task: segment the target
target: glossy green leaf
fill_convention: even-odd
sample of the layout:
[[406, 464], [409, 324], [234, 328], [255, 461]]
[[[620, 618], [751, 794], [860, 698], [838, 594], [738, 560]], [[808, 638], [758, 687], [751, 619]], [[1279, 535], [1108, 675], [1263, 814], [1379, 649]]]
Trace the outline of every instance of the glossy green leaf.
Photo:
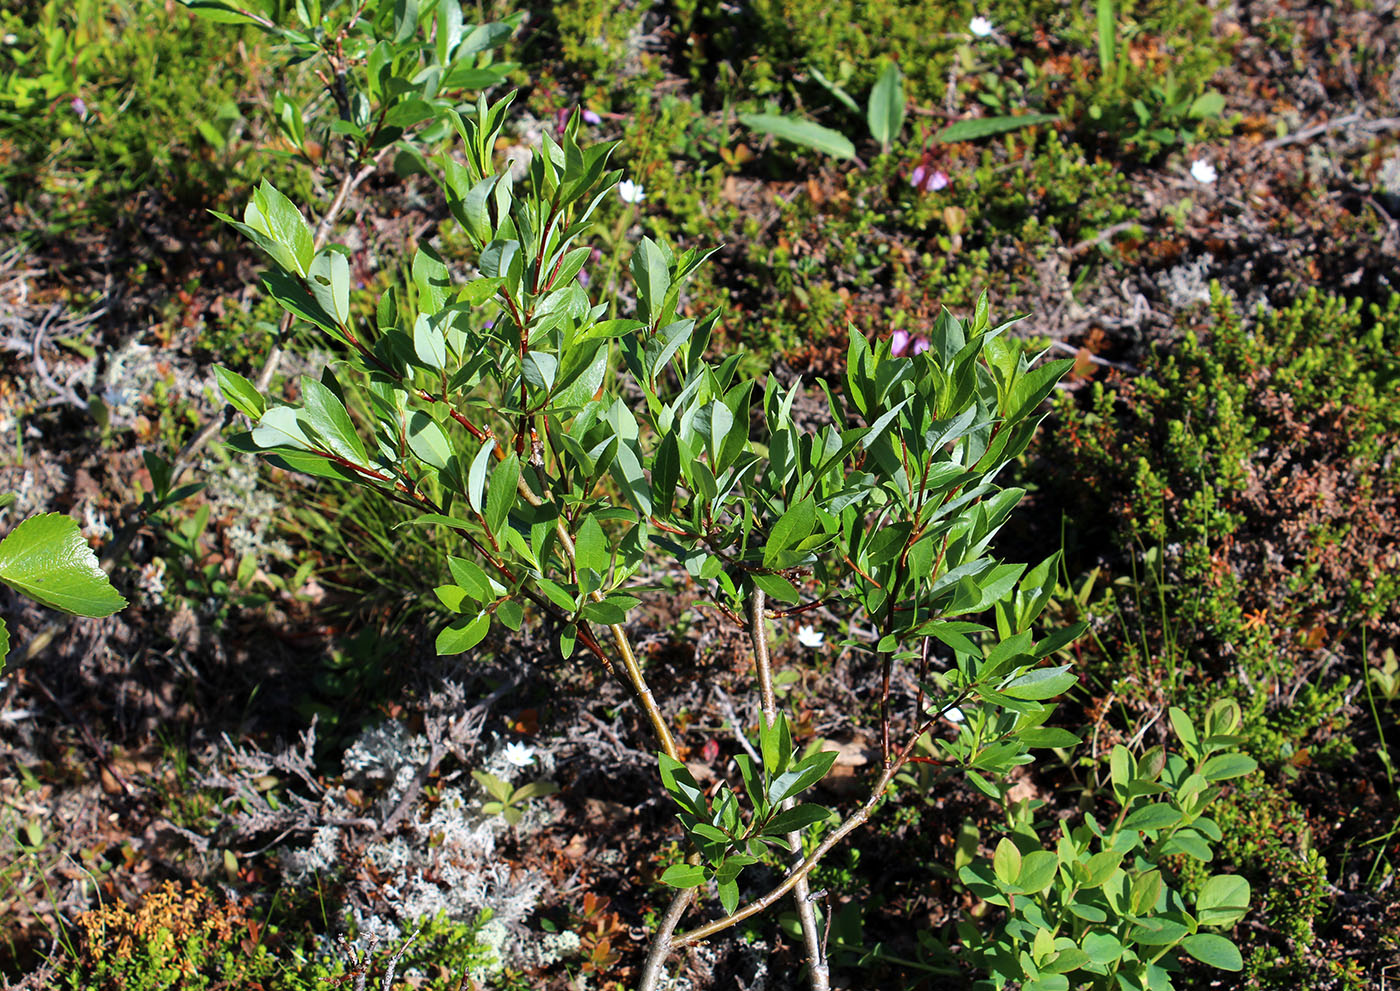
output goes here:
[[6, 658], [8, 653], [10, 640], [8, 629], [2, 616], [0, 618], [0, 671], [3, 670]]
[[669, 886], [683, 889], [696, 887], [706, 882], [706, 875], [704, 870], [700, 865], [678, 864], [668, 867], [663, 873], [660, 879], [662, 883]]
[[264, 399], [253, 384], [241, 375], [222, 366], [216, 366], [215, 371], [220, 390], [229, 404], [256, 422], [262, 415], [266, 408]]
[[1061, 665], [1034, 669], [1019, 676], [998, 690], [1013, 698], [1038, 701], [1050, 699], [1060, 695], [1077, 683], [1077, 676], [1070, 671], [1070, 665]]
[[303, 396], [303, 413], [309, 425], [326, 444], [330, 451], [358, 465], [366, 464], [366, 452], [344, 405], [336, 394], [321, 382], [308, 376], [302, 376], [301, 381]]
[[490, 624], [490, 614], [483, 612], [473, 617], [464, 616], [452, 622], [440, 632], [436, 640], [436, 650], [439, 655], [458, 654], [477, 646], [486, 635]]
[[830, 810], [816, 804], [804, 803], [778, 813], [764, 828], [764, 833], [774, 835], [783, 835], [826, 820], [831, 816]]
[[445, 468], [453, 452], [449, 439], [439, 424], [426, 412], [419, 410], [413, 413], [408, 422], [407, 440], [410, 449], [419, 459], [436, 468], [441, 469]]
[[487, 526], [495, 533], [499, 533], [504, 525], [511, 509], [519, 499], [517, 487], [519, 479], [519, 461], [516, 455], [512, 452], [496, 466], [491, 475], [485, 511]]
[[83, 537], [76, 522], [64, 514], [50, 513], [31, 517], [20, 522], [0, 543], [0, 580], [43, 605], [73, 614], [96, 618], [108, 616], [123, 608], [128, 603], [116, 590], [99, 565], [96, 555]]

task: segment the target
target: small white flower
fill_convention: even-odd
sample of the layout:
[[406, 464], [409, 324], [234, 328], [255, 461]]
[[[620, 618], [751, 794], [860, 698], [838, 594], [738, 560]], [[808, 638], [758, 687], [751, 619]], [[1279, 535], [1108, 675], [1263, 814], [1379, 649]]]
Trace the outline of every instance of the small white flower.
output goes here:
[[507, 762], [518, 768], [523, 768], [532, 764], [535, 758], [533, 749], [525, 744], [516, 742], [512, 742], [505, 745], [504, 756]]
[[1198, 182], [1205, 185], [1213, 184], [1218, 178], [1217, 170], [1207, 161], [1203, 159], [1198, 159], [1193, 162], [1190, 170], [1192, 177]]
[[630, 180], [622, 180], [617, 187], [619, 196], [625, 203], [638, 204], [647, 197], [643, 186]]
[[3, 38], [3, 44], [11, 46], [17, 44], [18, 38], [16, 34], [12, 33], [6, 33]]
[[965, 721], [965, 715], [959, 707], [953, 707], [945, 713], [946, 718], [951, 722], [958, 723]]
[[799, 627], [797, 636], [799, 643], [805, 647], [812, 649], [820, 648], [824, 642], [824, 634], [813, 627], [809, 625], [803, 625]]
[[979, 15], [973, 17], [969, 24], [969, 29], [972, 34], [978, 37], [989, 37], [994, 31], [994, 25], [986, 16]]

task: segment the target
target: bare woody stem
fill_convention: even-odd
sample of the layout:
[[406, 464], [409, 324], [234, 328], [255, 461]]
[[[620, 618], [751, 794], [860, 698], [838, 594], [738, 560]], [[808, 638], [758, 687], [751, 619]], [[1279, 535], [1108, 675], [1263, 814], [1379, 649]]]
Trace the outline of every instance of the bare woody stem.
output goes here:
[[768, 908], [806, 879], [811, 870], [847, 835], [865, 823], [883, 798], [886, 789], [907, 762], [920, 736], [949, 711], [965, 701], [969, 692], [965, 690], [952, 700], [945, 702], [940, 711], [917, 727], [906, 743], [876, 781], [867, 800], [824, 840], [773, 889], [727, 916], [701, 926], [675, 937], [672, 942], [675, 949], [693, 945]]
[[[679, 754], [672, 734], [638, 663], [625, 630], [619, 623], [609, 626], [619, 656], [622, 660], [629, 681], [650, 723], [662, 751], [672, 759], [679, 760]], [[571, 563], [575, 560], [575, 545], [561, 517], [557, 524], [557, 532], [566, 554]], [[533, 506], [539, 507], [543, 503], [522, 477], [517, 483], [517, 490], [521, 497]], [[602, 601], [604, 595], [596, 589], [592, 594], [594, 601]]]
[[[749, 625], [764, 721], [769, 731], [775, 726], [778, 717], [768, 645], [765, 612], [766, 595], [763, 590], [755, 588], [749, 598]], [[829, 970], [824, 953], [823, 941], [817, 925], [805, 874], [797, 878], [793, 888], [794, 901], [803, 934], [809, 969], [809, 979], [812, 991], [829, 991]], [[801, 832], [796, 830], [787, 834], [788, 847], [797, 859], [801, 857], [802, 843]], [[780, 811], [792, 808], [794, 801], [787, 798], [780, 805]]]

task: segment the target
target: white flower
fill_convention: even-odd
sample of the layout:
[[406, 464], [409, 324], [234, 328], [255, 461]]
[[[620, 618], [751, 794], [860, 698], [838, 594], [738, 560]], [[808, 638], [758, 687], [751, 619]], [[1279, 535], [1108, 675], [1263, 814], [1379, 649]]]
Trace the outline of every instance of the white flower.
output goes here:
[[991, 35], [994, 31], [994, 25], [987, 17], [980, 15], [973, 17], [969, 24], [969, 29], [972, 34], [978, 37], [986, 37]]
[[1198, 182], [1205, 185], [1213, 184], [1218, 178], [1217, 170], [1207, 161], [1203, 159], [1198, 159], [1193, 162], [1190, 170], [1192, 177]]
[[953, 707], [945, 713], [946, 718], [953, 723], [960, 723], [965, 721], [965, 715], [959, 707]]
[[643, 201], [647, 197], [643, 186], [630, 180], [622, 180], [617, 187], [620, 198], [626, 203], [637, 204]]
[[532, 764], [535, 758], [533, 749], [525, 744], [516, 742], [512, 742], [505, 745], [504, 756], [507, 762], [516, 767], [523, 768]]
[[824, 634], [813, 627], [809, 625], [803, 625], [799, 627], [797, 636], [799, 643], [805, 647], [813, 649], [821, 647], [824, 642]]

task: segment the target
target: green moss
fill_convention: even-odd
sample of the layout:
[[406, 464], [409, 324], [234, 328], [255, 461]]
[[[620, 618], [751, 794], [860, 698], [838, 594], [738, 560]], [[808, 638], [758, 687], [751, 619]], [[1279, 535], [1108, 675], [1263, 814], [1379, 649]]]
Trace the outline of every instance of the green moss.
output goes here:
[[1085, 542], [1104, 535], [1095, 521], [1109, 521], [1118, 580], [1099, 601], [1102, 678], [1145, 705], [1161, 691], [1198, 706], [1221, 694], [1251, 699], [1252, 744], [1261, 760], [1278, 763], [1308, 748], [1314, 756], [1348, 753], [1342, 703], [1348, 679], [1361, 673], [1338, 665], [1340, 647], [1355, 643], [1363, 624], [1385, 637], [1400, 617], [1400, 465], [1388, 454], [1400, 440], [1400, 406], [1394, 402], [1400, 329], [1400, 297], [1378, 307], [1311, 292], [1290, 307], [1242, 322], [1233, 304], [1216, 293], [1207, 326], [1149, 357], [1141, 376], [1093, 389], [1087, 403], [1060, 402], [1060, 428], [1047, 432], [1044, 453], [1061, 471], [1044, 481], [1072, 506]]

